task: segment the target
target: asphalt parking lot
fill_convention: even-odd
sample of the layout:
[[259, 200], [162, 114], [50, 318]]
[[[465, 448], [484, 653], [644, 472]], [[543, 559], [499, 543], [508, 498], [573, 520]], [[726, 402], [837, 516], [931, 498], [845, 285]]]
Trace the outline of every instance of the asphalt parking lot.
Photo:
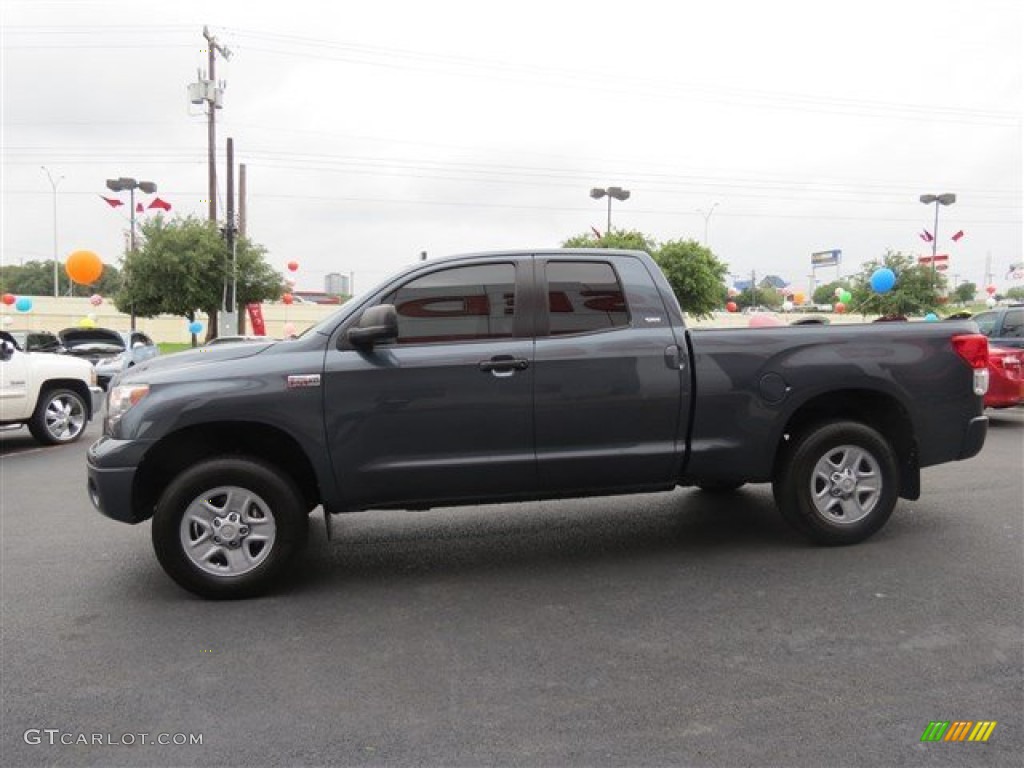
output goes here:
[[[684, 489], [670, 494], [415, 512], [362, 513], [341, 518], [329, 543], [318, 511], [303, 568], [272, 596], [247, 602], [206, 603], [180, 590], [160, 570], [149, 543], [149, 524], [131, 527], [104, 519], [91, 508], [84, 490], [84, 453], [98, 426], [78, 445], [39, 449], [25, 431], [0, 433], [2, 496], [2, 715], [0, 762], [5, 766], [193, 766], [336, 765], [403, 766], [761, 766], [1019, 766], [1024, 744], [1024, 411], [994, 412], [986, 449], [974, 460], [925, 470], [921, 500], [901, 503], [886, 529], [864, 545], [834, 550], [808, 546], [779, 520], [767, 486], [752, 486], [724, 498]], [[996, 721], [987, 743], [921, 742], [929, 721]], [[202, 740], [202, 744], [150, 744], [162, 735]]]

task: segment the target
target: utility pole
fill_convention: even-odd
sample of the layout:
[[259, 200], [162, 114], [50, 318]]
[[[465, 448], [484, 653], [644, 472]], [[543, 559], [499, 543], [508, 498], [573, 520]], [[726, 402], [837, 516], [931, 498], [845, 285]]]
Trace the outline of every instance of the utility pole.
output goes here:
[[229, 137], [226, 144], [226, 201], [224, 234], [229, 265], [225, 272], [223, 287], [223, 304], [218, 323], [218, 335], [224, 334], [237, 332], [237, 253], [234, 193], [234, 154], [233, 139]]
[[242, 163], [239, 166], [238, 218], [238, 232], [239, 236], [245, 238], [247, 231], [247, 171], [246, 164]]
[[198, 82], [190, 86], [190, 100], [195, 104], [206, 103], [208, 112], [208, 217], [212, 222], [217, 220], [216, 153], [216, 123], [215, 118], [216, 110], [222, 108], [224, 84], [217, 82], [215, 73], [216, 55], [218, 51], [226, 60], [230, 60], [231, 51], [219, 43], [204, 25], [203, 35], [207, 42], [208, 64], [208, 71], [205, 76], [201, 72]]

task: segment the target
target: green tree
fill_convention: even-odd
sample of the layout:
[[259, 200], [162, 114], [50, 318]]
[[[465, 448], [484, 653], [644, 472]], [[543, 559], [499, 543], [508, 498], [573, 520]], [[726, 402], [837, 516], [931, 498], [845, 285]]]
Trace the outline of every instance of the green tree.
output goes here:
[[[852, 280], [853, 301], [851, 311], [864, 314], [875, 313], [882, 315], [904, 315], [922, 314], [938, 309], [940, 292], [945, 288], [945, 277], [940, 273], [934, 272], [930, 267], [917, 264], [915, 256], [890, 250], [880, 258], [868, 262]], [[896, 283], [892, 290], [885, 293], [878, 293], [871, 288], [870, 278], [876, 270], [883, 267], [891, 269], [896, 274]]]
[[970, 281], [959, 284], [953, 294], [955, 301], [962, 303], [967, 303], [973, 301], [978, 289], [976, 284]]
[[813, 304], [833, 304], [837, 301], [835, 293], [837, 288], [850, 291], [852, 292], [851, 286], [847, 280], [833, 281], [829, 283], [818, 286], [814, 291], [812, 297]]
[[[53, 296], [54, 260], [41, 261], [34, 260], [18, 265], [5, 265], [0, 268], [0, 292], [28, 296]], [[120, 287], [121, 275], [116, 267], [105, 263], [102, 275], [96, 283], [90, 286], [74, 285], [73, 295], [83, 296], [98, 293], [103, 296], [113, 296]], [[71, 282], [62, 263], [58, 262], [57, 267], [58, 289], [61, 296], [68, 295]]]
[[[199, 311], [207, 315], [207, 339], [216, 336], [216, 312], [222, 307], [225, 276], [231, 272], [231, 256], [215, 223], [191, 217], [167, 220], [159, 216], [142, 224], [141, 248], [126, 256], [124, 288], [116, 297], [116, 305], [120, 311], [146, 317], [162, 314], [178, 315], [193, 321]], [[265, 262], [265, 249], [241, 237], [237, 243], [238, 287], [239, 304], [279, 298], [284, 290], [283, 278]]]
[[660, 246], [653, 257], [665, 275], [683, 310], [687, 313], [698, 318], [710, 316], [715, 308], [723, 306], [725, 295], [724, 280], [727, 273], [727, 265], [719, 261], [709, 249], [695, 240], [670, 240]]
[[1013, 300], [1024, 300], [1024, 286], [1016, 286], [1012, 287], [1006, 291], [1006, 297]]
[[561, 247], [566, 248], [607, 248], [637, 250], [644, 251], [653, 256], [657, 253], [658, 246], [654, 240], [635, 230], [613, 230], [600, 237], [587, 233], [574, 236], [565, 241]]
[[607, 248], [639, 250], [651, 255], [665, 274], [683, 310], [696, 317], [707, 317], [716, 308], [724, 305], [726, 298], [724, 279], [727, 273], [727, 265], [719, 261], [710, 250], [694, 240], [673, 240], [662, 244], [636, 230], [613, 230], [600, 237], [590, 234], [581, 234], [570, 238], [563, 243], [564, 248]]

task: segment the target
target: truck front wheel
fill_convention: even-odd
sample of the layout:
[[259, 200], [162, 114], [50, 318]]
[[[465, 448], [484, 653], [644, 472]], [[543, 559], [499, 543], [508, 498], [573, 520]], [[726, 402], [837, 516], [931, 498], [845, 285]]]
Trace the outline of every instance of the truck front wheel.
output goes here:
[[773, 484], [776, 501], [785, 519], [818, 543], [829, 545], [847, 545], [863, 541], [879, 530], [890, 517], [897, 499], [898, 471], [896, 456], [888, 442], [875, 430], [861, 423], [844, 421], [825, 423], [798, 437]]
[[182, 587], [204, 598], [227, 599], [251, 597], [266, 591], [304, 546], [308, 530], [308, 521], [301, 494], [288, 476], [263, 461], [244, 457], [225, 457], [204, 461], [185, 470], [170, 483], [158, 501], [152, 524], [152, 536], [155, 553], [164, 570]]

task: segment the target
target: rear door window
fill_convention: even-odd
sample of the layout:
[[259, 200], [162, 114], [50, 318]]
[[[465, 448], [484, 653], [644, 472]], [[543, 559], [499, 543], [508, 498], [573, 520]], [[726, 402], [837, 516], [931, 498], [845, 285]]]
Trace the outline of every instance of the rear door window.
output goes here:
[[598, 332], [629, 326], [630, 318], [621, 283], [611, 265], [603, 262], [550, 262], [545, 265], [548, 290], [548, 304], [551, 335], [565, 335]]

